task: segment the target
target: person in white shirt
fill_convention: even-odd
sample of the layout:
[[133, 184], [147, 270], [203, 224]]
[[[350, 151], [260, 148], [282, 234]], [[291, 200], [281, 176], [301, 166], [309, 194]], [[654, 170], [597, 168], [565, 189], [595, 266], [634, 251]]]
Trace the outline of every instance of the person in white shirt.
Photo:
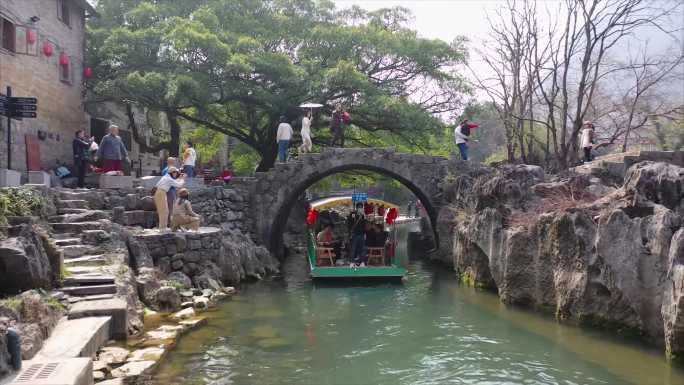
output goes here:
[[173, 167], [168, 167], [168, 173], [161, 178], [157, 183], [155, 187], [156, 191], [154, 193], [154, 200], [158, 215], [159, 221], [159, 231], [163, 231], [167, 228], [169, 217], [169, 210], [167, 198], [167, 193], [171, 187], [179, 188], [184, 186], [185, 176], [181, 174], [177, 168]]
[[301, 130], [302, 144], [299, 148], [299, 153], [308, 153], [312, 151], [311, 126], [312, 120], [311, 113], [310, 111], [305, 114], [302, 120], [302, 126]]
[[468, 160], [468, 152], [469, 128], [469, 124], [467, 119], [460, 124], [455, 128], [454, 132], [455, 142], [459, 150], [460, 154], [462, 160]]
[[183, 161], [183, 171], [186, 176], [190, 178], [194, 177], [194, 170], [196, 162], [197, 156], [195, 149], [193, 147], [193, 143], [189, 140], [184, 144]]
[[283, 163], [287, 161], [289, 143], [291, 139], [293, 131], [292, 126], [287, 122], [287, 118], [284, 116], [280, 116], [280, 123], [277, 130], [277, 134], [276, 141], [278, 144], [278, 151], [279, 161]]
[[589, 163], [592, 159], [592, 155], [591, 152], [593, 147], [594, 137], [593, 139], [594, 131], [594, 127], [591, 121], [584, 122], [584, 127], [581, 132], [581, 136], [580, 140], [584, 153], [584, 161]]

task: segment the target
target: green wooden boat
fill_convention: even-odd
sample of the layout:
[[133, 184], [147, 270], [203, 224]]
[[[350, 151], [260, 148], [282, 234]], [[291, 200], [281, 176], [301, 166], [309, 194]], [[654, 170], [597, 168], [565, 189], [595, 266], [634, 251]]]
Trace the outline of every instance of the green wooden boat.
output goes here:
[[361, 267], [339, 266], [316, 266], [316, 246], [310, 234], [308, 237], [308, 253], [310, 268], [310, 274], [312, 278], [320, 280], [327, 279], [339, 279], [378, 280], [376, 279], [391, 280], [400, 280], [405, 276], [407, 272], [405, 268], [397, 266], [393, 256], [391, 266], [371, 266]]

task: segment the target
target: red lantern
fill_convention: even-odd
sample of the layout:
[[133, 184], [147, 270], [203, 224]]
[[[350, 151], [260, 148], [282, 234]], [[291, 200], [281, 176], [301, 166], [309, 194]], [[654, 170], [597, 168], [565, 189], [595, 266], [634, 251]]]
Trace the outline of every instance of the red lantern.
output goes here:
[[388, 212], [386, 219], [386, 222], [388, 225], [392, 225], [395, 220], [397, 216], [397, 212], [396, 208], [391, 208]]
[[49, 41], [45, 41], [43, 45], [43, 51], [44, 55], [49, 57], [50, 56], [52, 55], [54, 49], [52, 45]]
[[373, 213], [374, 211], [374, 209], [372, 205], [368, 203], [364, 203], [364, 213], [365, 215], [369, 215]]
[[83, 74], [86, 79], [90, 79], [92, 77], [93, 73], [93, 72], [92, 68], [88, 67], [85, 67], [84, 70]]
[[30, 29], [27, 32], [26, 39], [27, 37], [27, 42], [30, 44], [34, 44], [37, 40], [37, 35], [35, 31]]
[[69, 58], [63, 51], [59, 56], [59, 64], [62, 65], [68, 65], [69, 63]]
[[318, 215], [318, 211], [310, 209], [309, 207], [307, 214], [306, 221], [308, 225], [312, 225], [316, 222]]
[[385, 207], [382, 206], [378, 206], [377, 211], [378, 216], [384, 216], [385, 212]]

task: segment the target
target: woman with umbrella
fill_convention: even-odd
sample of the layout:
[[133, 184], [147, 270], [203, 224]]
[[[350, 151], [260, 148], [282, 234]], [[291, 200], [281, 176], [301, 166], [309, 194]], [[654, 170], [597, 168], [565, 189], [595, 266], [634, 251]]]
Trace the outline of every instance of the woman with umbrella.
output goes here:
[[302, 135], [302, 144], [299, 148], [299, 153], [310, 153], [312, 150], [311, 127], [313, 120], [313, 109], [322, 107], [322, 104], [314, 103], [305, 103], [299, 106], [301, 108], [308, 109], [308, 110], [302, 120], [301, 137]]

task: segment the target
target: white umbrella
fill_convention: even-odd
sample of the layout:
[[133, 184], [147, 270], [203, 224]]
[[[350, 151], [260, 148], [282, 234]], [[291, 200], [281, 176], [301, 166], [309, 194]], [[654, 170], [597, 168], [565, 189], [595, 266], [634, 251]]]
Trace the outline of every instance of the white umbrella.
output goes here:
[[315, 103], [305, 103], [298, 106], [301, 108], [318, 108], [323, 107], [323, 104]]

